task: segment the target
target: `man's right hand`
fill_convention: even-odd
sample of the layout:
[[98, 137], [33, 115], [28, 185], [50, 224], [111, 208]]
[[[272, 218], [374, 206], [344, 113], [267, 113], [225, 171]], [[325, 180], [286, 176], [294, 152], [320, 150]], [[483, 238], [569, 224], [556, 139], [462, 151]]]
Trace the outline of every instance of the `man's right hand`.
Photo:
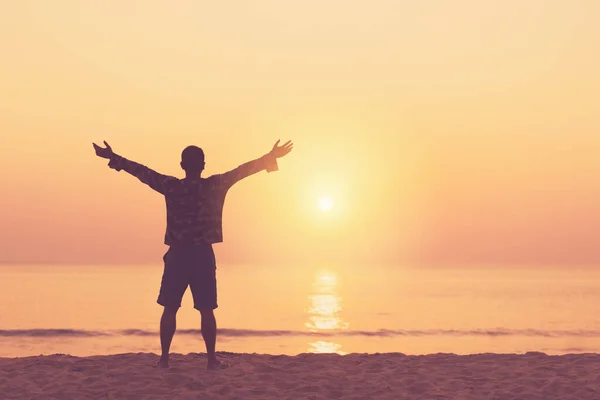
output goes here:
[[114, 155], [113, 151], [109, 144], [105, 141], [104, 142], [105, 148], [101, 147], [94, 143], [93, 144], [97, 156], [98, 156], [102, 158], [111, 159]]

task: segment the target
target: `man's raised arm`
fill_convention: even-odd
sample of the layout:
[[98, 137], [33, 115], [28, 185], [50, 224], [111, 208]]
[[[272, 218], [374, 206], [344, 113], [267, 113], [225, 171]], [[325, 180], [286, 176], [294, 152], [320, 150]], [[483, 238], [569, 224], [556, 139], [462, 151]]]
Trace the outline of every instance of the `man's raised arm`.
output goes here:
[[290, 140], [280, 147], [278, 145], [280, 141], [278, 140], [270, 152], [263, 156], [255, 160], [245, 163], [234, 169], [221, 175], [217, 175], [224, 186], [230, 187], [237, 182], [249, 176], [264, 170], [271, 172], [278, 170], [277, 158], [280, 158], [288, 154], [293, 148], [293, 144]]
[[114, 153], [112, 149], [105, 140], [105, 149], [95, 144], [93, 144], [97, 156], [110, 160], [108, 165], [109, 167], [118, 171], [124, 170], [137, 178], [143, 183], [162, 194], [165, 194], [165, 188], [169, 181], [176, 179], [172, 177], [161, 174], [145, 166], [127, 159]]

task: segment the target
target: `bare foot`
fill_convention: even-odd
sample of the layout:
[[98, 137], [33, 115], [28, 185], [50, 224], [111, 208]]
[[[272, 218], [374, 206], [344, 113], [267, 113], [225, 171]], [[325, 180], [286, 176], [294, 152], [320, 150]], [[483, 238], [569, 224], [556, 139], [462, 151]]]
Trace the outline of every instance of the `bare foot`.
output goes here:
[[220, 361], [216, 359], [208, 362], [207, 366], [207, 370], [220, 370], [225, 369], [230, 367], [230, 365], [226, 363]]
[[168, 360], [164, 360], [161, 358], [155, 365], [156, 368], [164, 369], [168, 369], [169, 368], [169, 364]]

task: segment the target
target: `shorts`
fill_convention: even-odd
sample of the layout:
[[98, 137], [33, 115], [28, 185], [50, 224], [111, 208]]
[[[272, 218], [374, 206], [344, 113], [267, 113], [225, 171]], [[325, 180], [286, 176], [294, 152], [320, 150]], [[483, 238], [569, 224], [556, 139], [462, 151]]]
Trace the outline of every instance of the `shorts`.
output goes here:
[[181, 305], [182, 298], [189, 284], [192, 293], [195, 310], [215, 309], [218, 307], [217, 302], [216, 263], [214, 252], [211, 244], [201, 245], [171, 246], [163, 258], [164, 269], [157, 303], [163, 306], [178, 309]]

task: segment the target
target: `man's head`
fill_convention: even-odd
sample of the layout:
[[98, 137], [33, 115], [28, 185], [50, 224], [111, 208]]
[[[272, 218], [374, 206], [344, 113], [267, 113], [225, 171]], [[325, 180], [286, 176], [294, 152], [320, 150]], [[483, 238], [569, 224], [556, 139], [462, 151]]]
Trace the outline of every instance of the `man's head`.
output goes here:
[[189, 174], [197, 174], [201, 173], [204, 169], [205, 164], [205, 160], [204, 153], [202, 149], [196, 146], [188, 146], [183, 150], [181, 158], [181, 168]]

